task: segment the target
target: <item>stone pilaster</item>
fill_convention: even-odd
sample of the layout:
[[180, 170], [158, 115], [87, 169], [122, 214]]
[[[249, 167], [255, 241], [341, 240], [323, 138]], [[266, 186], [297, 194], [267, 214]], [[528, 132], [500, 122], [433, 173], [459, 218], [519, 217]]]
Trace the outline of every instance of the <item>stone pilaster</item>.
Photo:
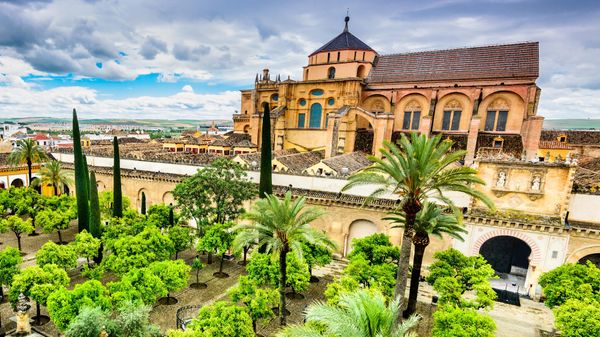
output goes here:
[[473, 116], [470, 123], [468, 136], [467, 143], [467, 153], [465, 157], [465, 165], [471, 165], [475, 158], [476, 152], [475, 154], [476, 149], [478, 134], [481, 120], [479, 116]]

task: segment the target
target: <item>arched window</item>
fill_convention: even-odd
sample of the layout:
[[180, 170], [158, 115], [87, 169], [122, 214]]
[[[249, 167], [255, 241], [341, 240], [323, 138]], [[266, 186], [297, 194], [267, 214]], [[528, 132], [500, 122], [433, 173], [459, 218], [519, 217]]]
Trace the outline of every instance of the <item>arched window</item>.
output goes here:
[[333, 79], [335, 78], [335, 74], [336, 70], [335, 67], [330, 67], [328, 70], [328, 79]]
[[362, 78], [366, 77], [365, 71], [365, 67], [364, 65], [360, 65], [357, 70], [357, 77]]
[[447, 103], [444, 107], [442, 123], [442, 130], [459, 130], [462, 108], [461, 104], [456, 100], [453, 99]]
[[300, 128], [304, 128], [305, 126], [305, 113], [299, 113], [298, 116], [297, 127]]
[[407, 130], [418, 130], [420, 124], [421, 106], [416, 101], [412, 101], [407, 104], [405, 108], [403, 121], [402, 125], [402, 129]]
[[327, 63], [331, 62], [330, 61], [330, 53], [328, 53], [327, 56]]
[[337, 62], [341, 61], [340, 60], [340, 52], [337, 52]]
[[309, 128], [321, 128], [322, 111], [322, 107], [320, 103], [315, 103], [311, 105], [310, 111]]
[[508, 117], [509, 107], [508, 103], [503, 99], [496, 99], [488, 106], [485, 123], [485, 131], [505, 131]]

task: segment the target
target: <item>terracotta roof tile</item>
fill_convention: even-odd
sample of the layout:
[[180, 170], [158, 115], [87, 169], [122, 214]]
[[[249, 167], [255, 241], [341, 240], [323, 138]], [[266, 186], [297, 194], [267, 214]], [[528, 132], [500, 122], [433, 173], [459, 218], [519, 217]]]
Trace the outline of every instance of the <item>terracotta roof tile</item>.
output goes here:
[[399, 82], [439, 81], [450, 80], [474, 80], [508, 78], [537, 78], [539, 74], [539, 42], [534, 42], [523, 43], [431, 51], [387, 55], [379, 56], [374, 67], [371, 71], [368, 79], [368, 83]]
[[554, 140], [543, 140], [539, 142], [539, 149], [564, 149], [569, 150], [573, 149], [573, 147], [566, 143], [561, 142]]

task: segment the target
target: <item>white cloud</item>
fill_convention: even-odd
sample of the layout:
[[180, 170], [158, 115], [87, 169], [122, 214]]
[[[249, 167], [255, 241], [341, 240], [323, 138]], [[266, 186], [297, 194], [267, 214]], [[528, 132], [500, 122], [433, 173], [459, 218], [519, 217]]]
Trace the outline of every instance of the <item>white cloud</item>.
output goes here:
[[192, 87], [186, 84], [179, 93], [164, 97], [154, 97], [146, 96], [121, 99], [101, 99], [97, 91], [83, 87], [63, 87], [47, 90], [34, 90], [29, 88], [9, 87], [3, 87], [0, 91], [0, 116], [7, 117], [39, 116], [62, 117], [69, 117], [71, 109], [76, 108], [80, 113], [81, 118], [125, 118], [198, 119], [229, 119], [234, 112], [239, 106], [239, 92], [230, 91], [214, 94], [204, 94], [194, 93]]
[[181, 90], [184, 92], [191, 92], [193, 93], [194, 91], [192, 86], [190, 85], [186, 85], [184, 86], [183, 86]]

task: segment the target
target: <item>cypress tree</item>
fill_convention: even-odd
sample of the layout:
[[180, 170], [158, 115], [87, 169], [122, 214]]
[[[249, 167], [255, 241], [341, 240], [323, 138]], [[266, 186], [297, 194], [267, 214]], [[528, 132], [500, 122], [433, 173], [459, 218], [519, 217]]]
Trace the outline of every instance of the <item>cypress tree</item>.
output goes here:
[[90, 183], [89, 187], [90, 191], [90, 233], [93, 237], [97, 238], [101, 238], [101, 218], [98, 193], [95, 172], [91, 170], [90, 175]]
[[88, 229], [89, 215], [89, 207], [85, 173], [83, 153], [81, 145], [81, 140], [80, 133], [76, 111], [77, 110], [73, 109], [73, 123], [72, 127], [73, 135], [74, 157], [75, 181], [78, 216], [78, 229], [80, 233], [84, 229]]
[[144, 192], [142, 192], [141, 199], [141, 214], [145, 215], [146, 213], [146, 197]]
[[174, 224], [174, 212], [172, 204], [170, 204], [169, 212], [169, 216], [168, 218], [170, 227], [172, 227]]
[[265, 103], [264, 108], [262, 124], [261, 143], [261, 163], [260, 174], [259, 197], [264, 199], [266, 194], [272, 194], [272, 158], [271, 137], [270, 114], [269, 105]]
[[[90, 187], [89, 189], [90, 184], [90, 180], [89, 169], [87, 163], [87, 159], [86, 155], [83, 155], [83, 160], [84, 174], [85, 184], [86, 194], [88, 201], [88, 206], [89, 204], [90, 196]], [[88, 207], [88, 213], [90, 212], [89, 210], [89, 206]], [[89, 224], [88, 223], [88, 228], [89, 226]], [[88, 229], [89, 232], [89, 228], [86, 229]]]
[[123, 213], [122, 198], [121, 179], [120, 164], [119, 149], [118, 140], [115, 135], [113, 142], [114, 153], [113, 176], [113, 194], [114, 198], [113, 203], [113, 217], [122, 217]]

